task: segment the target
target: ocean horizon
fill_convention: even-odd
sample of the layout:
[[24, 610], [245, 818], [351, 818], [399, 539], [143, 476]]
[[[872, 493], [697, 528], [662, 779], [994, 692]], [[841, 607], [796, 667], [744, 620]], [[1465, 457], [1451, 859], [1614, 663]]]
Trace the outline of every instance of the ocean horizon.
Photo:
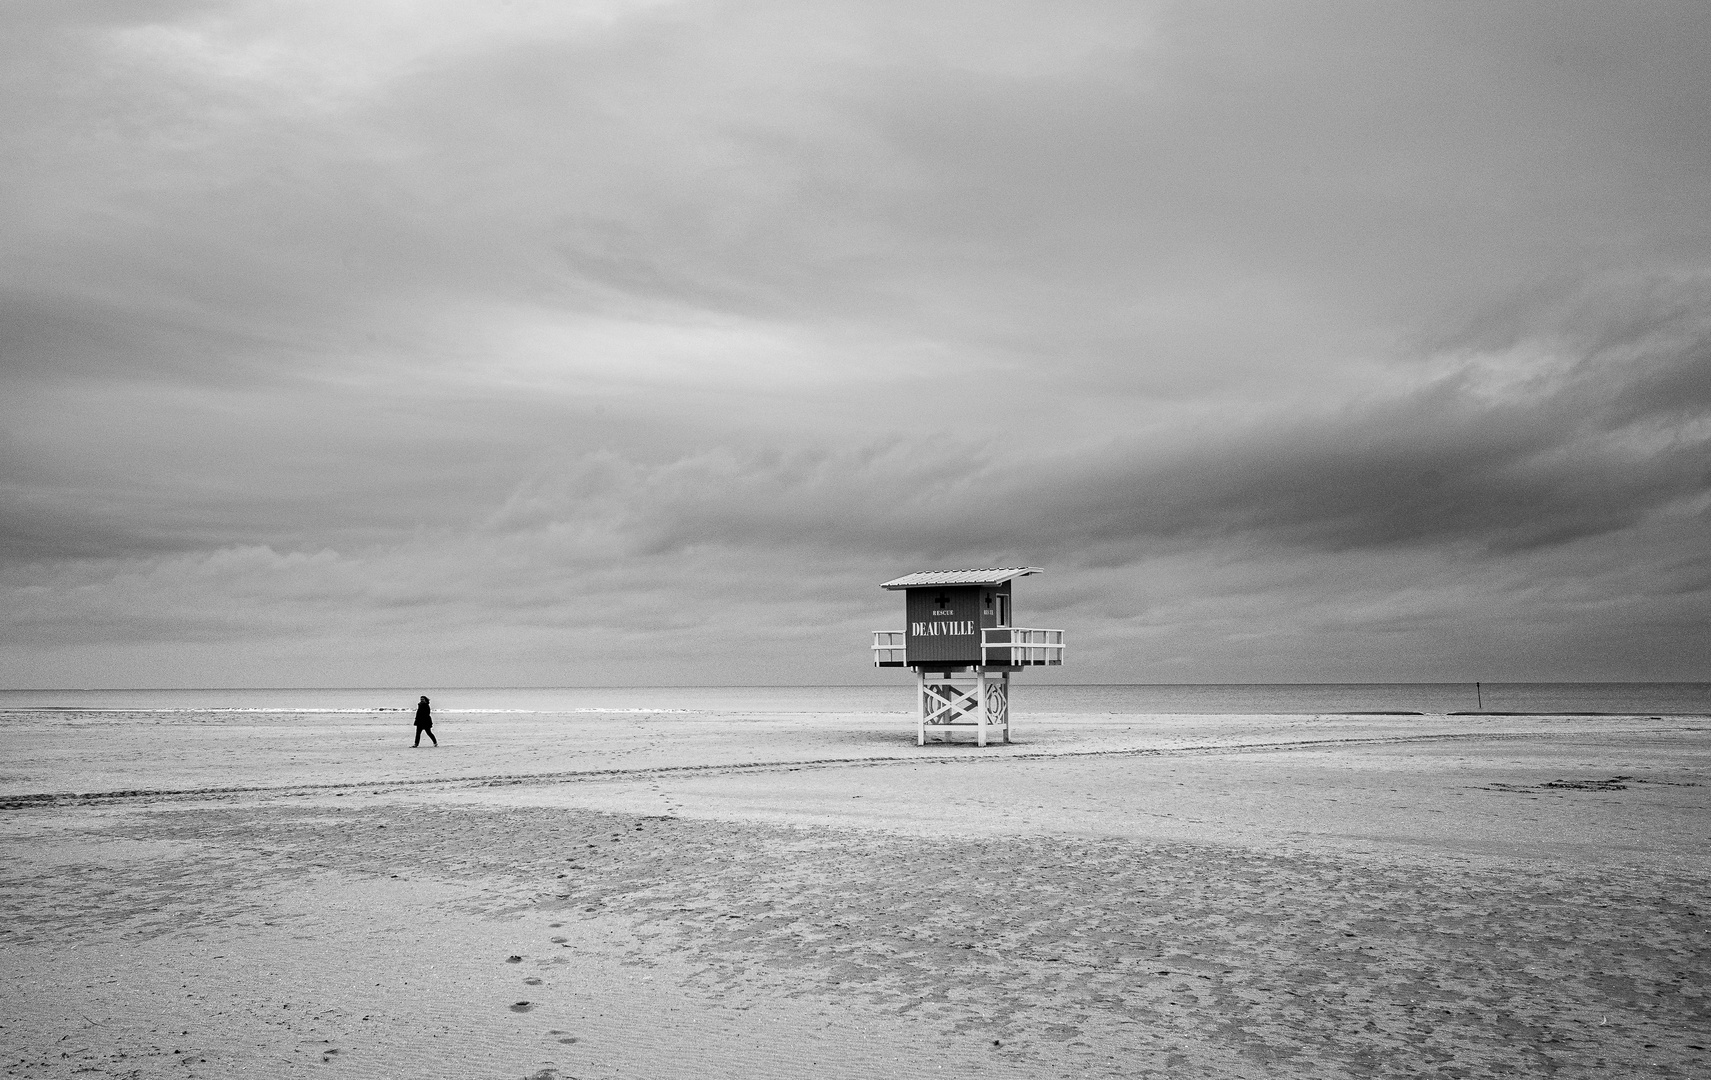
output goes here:
[[[901, 677], [896, 683], [843, 685], [491, 687], [316, 687], [44, 689], [0, 690], [0, 713], [52, 711], [237, 713], [256, 712], [346, 713], [412, 709], [419, 694], [431, 697], [437, 713], [612, 713], [616, 712], [909, 713], [914, 709], [914, 681]], [[1445, 713], [1481, 711], [1503, 713], [1711, 715], [1711, 682], [1307, 683], [1139, 684], [1040, 684], [1023, 678], [1013, 682], [1012, 697], [1017, 710], [1070, 715], [1184, 714]]]

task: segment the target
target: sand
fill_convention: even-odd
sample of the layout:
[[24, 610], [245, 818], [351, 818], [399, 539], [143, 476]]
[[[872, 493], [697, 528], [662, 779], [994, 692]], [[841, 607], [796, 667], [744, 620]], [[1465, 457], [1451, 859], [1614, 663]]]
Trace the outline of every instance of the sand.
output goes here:
[[171, 715], [12, 715], [0, 723], [0, 993], [0, 1074], [9, 1076], [274, 1077], [306, 1072], [372, 1077], [1396, 1077], [1711, 1075], [1711, 900], [1711, 722], [1701, 717], [1022, 717], [1014, 746], [915, 745], [909, 719], [874, 715], [441, 716], [441, 748], [411, 750], [407, 718], [268, 715], [210, 721]]

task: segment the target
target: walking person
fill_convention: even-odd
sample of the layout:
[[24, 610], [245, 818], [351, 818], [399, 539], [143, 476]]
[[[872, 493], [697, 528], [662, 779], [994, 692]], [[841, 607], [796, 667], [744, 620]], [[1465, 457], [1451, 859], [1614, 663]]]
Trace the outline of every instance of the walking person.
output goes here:
[[416, 709], [415, 722], [416, 736], [412, 748], [419, 747], [421, 737], [426, 734], [433, 745], [437, 748], [437, 738], [433, 735], [430, 702], [428, 696], [422, 696]]

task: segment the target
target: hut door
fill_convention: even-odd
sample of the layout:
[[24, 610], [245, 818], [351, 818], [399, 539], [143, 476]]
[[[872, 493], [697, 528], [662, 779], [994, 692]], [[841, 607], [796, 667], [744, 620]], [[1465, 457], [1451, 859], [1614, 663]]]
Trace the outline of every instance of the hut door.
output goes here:
[[1003, 593], [998, 593], [994, 598], [994, 604], [995, 626], [1006, 627], [1010, 626], [1009, 610], [1009, 596]]

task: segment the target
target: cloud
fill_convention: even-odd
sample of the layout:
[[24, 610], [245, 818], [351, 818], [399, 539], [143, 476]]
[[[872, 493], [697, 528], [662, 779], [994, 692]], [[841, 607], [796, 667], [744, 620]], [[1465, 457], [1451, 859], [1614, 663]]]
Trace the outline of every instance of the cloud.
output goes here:
[[[340, 638], [363, 642], [345, 678], [460, 661], [522, 681], [553, 681], [555, 641], [582, 626], [703, 676], [764, 667], [699, 647], [708, 626], [738, 626], [809, 668], [829, 664], [883, 607], [872, 582], [929, 565], [1023, 560], [1053, 567], [1031, 595], [1081, 632], [1089, 672], [1232, 677], [1382, 669], [1370, 641], [1406, 642], [1417, 671], [1455, 671], [1481, 632], [1520, 669], [1562, 671], [1614, 654], [1637, 671], [1703, 671], [1674, 642], [1706, 612], [1698, 528], [1706, 516], [1711, 147], [1697, 133], [1711, 98], [1708, 9], [1678, 4], [1432, 7], [1179, 5], [645, 3], [370, 6], [209, 2], [13, 6], [1, 42], [0, 184], [0, 568], [15, 681], [115, 664], [194, 671], [323, 671]], [[648, 671], [613, 651], [602, 670]]]
[[1711, 495], [1711, 291], [1692, 281], [1616, 318], [1623, 328], [1510, 341], [1502, 352], [1448, 352], [1426, 367], [1421, 385], [1395, 396], [1339, 404], [1303, 416], [1295, 408], [1202, 418], [1136, 438], [1117, 434], [1052, 449], [998, 440], [917, 438], [850, 449], [810, 448], [742, 455], [724, 448], [648, 467], [602, 453], [542, 473], [517, 489], [487, 527], [504, 530], [563, 523], [598, 527], [646, 553], [703, 544], [812, 545], [831, 550], [910, 553], [925, 558], [978, 551], [1135, 561], [1164, 543], [1176, 545], [1229, 535], [1322, 550], [1453, 544], [1488, 553], [1559, 544], [1632, 526], [1648, 515]]
[[[1705, 495], [1711, 482], [1711, 405], [1703, 389], [1711, 380], [1711, 309], [1702, 307], [1630, 341], [1573, 352], [1573, 342], [1524, 342], [1508, 354], [1457, 358], [1456, 366], [1407, 395], [1258, 427], [1226, 441], [1215, 436], [1164, 461], [1125, 457], [1117, 472], [1087, 486], [1093, 491], [1128, 491], [1107, 513], [1088, 500], [1089, 539], [1231, 530], [1265, 532], [1291, 542], [1331, 548], [1464, 541], [1487, 551], [1565, 542], [1631, 525], [1650, 512]], [[1550, 350], [1550, 374], [1532, 374], [1533, 361], [1541, 350]]]

